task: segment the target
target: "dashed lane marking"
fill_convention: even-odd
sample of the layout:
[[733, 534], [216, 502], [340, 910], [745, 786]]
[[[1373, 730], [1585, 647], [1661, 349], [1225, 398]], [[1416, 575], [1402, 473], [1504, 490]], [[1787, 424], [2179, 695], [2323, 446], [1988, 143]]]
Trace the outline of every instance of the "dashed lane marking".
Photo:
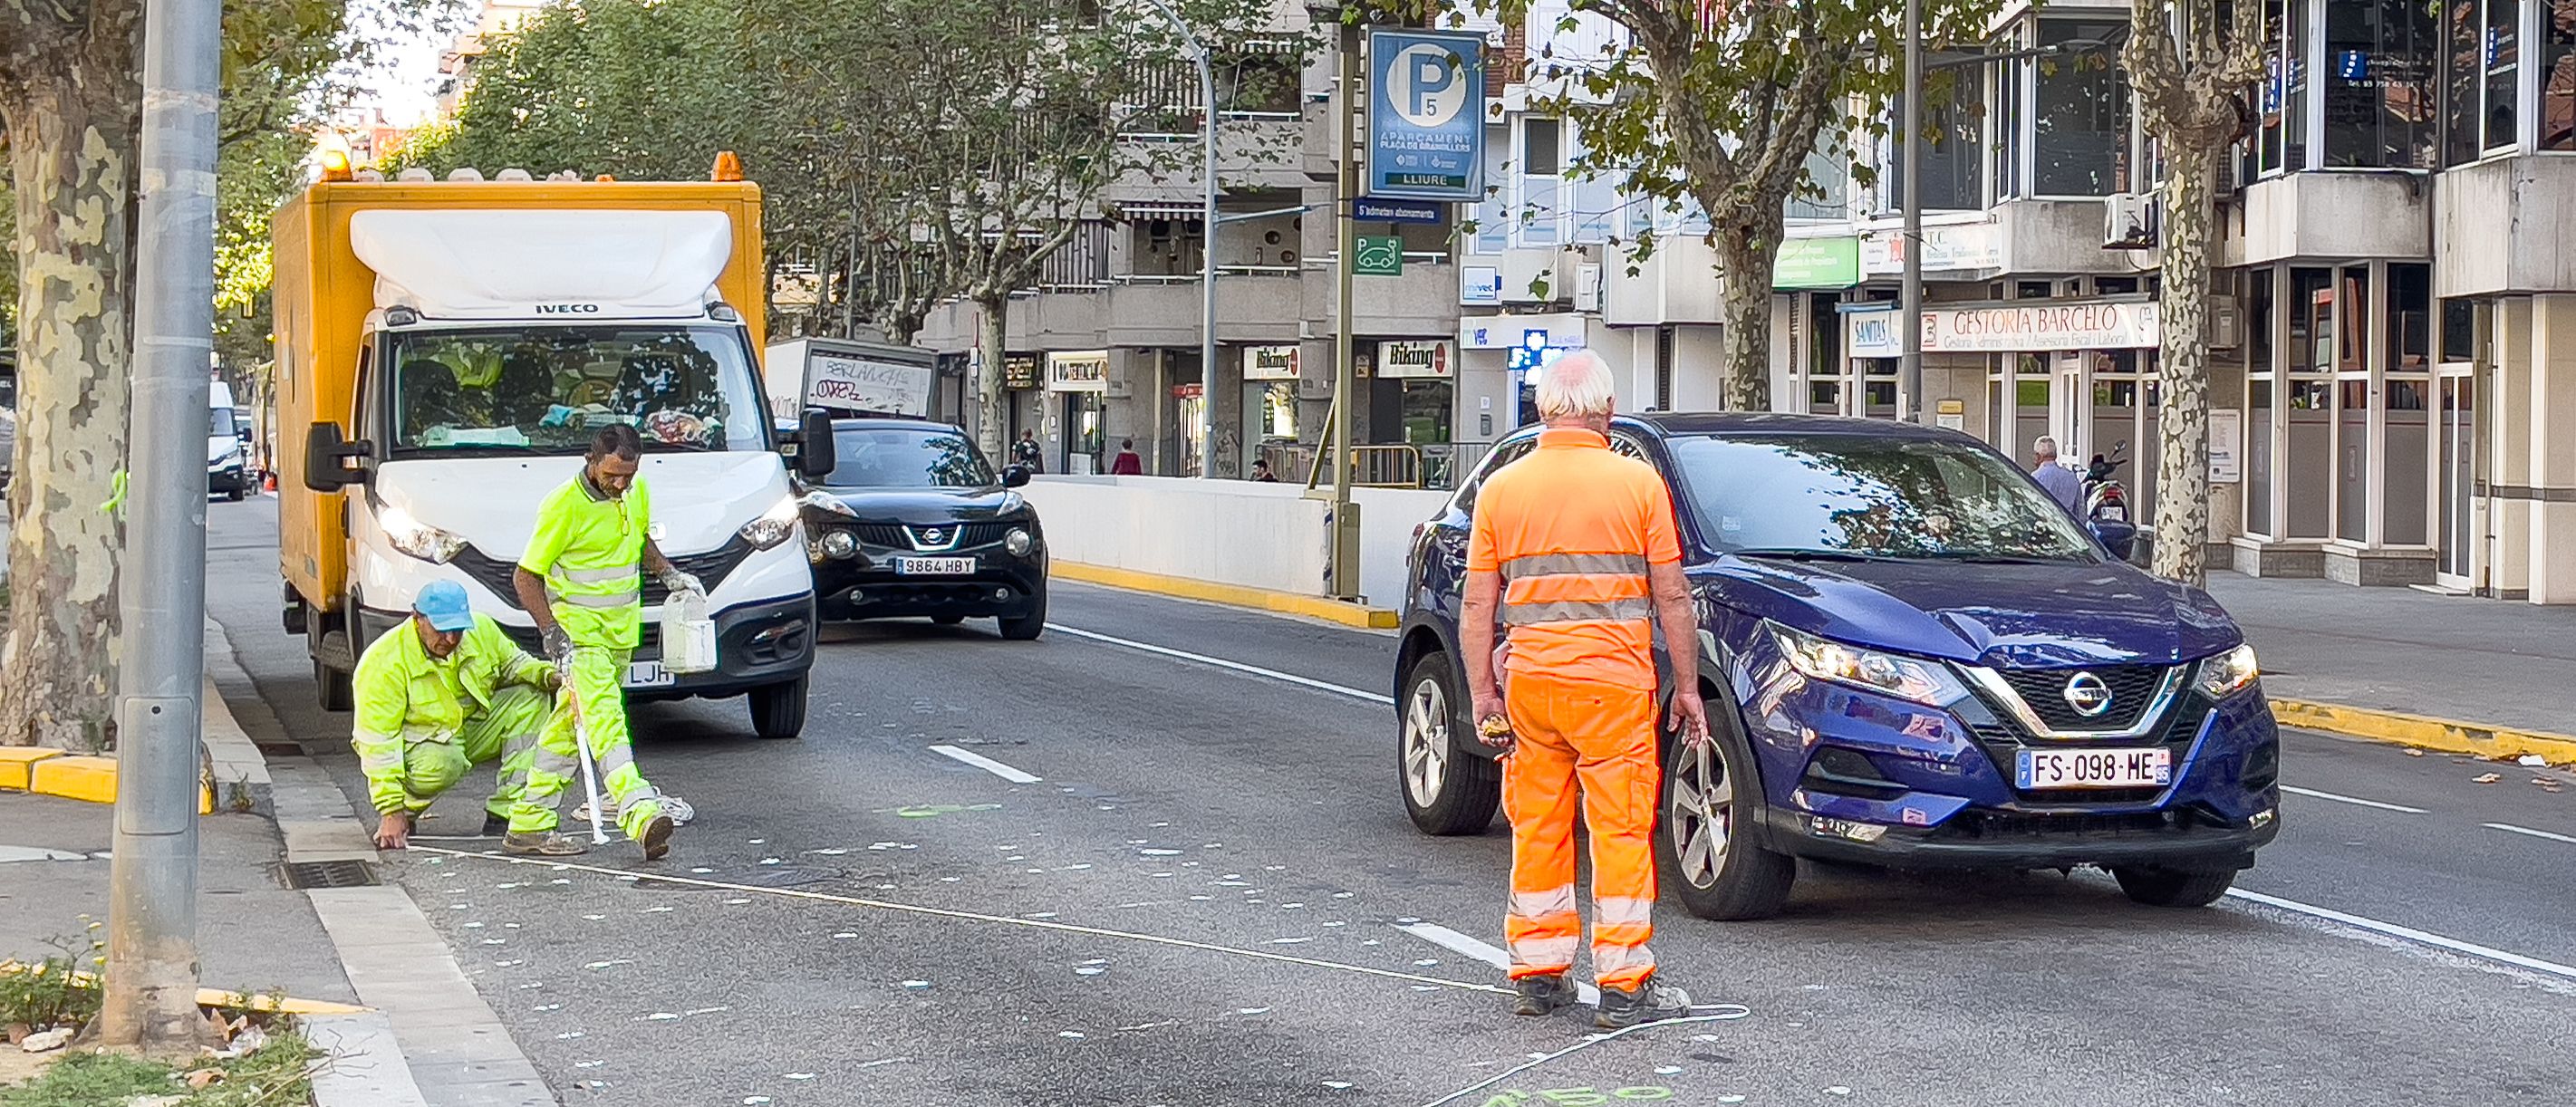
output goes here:
[[1132, 941], [1359, 974], [1473, 992], [1513, 994], [1510, 988], [1374, 967], [1222, 945], [1160, 935], [1086, 926], [1053, 920], [1004, 916], [786, 887], [769, 887], [569, 862], [559, 858], [525, 858], [495, 853], [415, 846], [413, 852], [562, 871], [575, 871], [624, 880], [651, 880], [659, 884], [723, 890], [890, 911]]
[[2576, 844], [2576, 836], [2572, 836], [2507, 824], [2490, 822], [2482, 825], [2488, 828], [2564, 843]]
[[[1510, 969], [1510, 957], [1506, 950], [1437, 923], [1397, 923], [1396, 929], [1479, 961], [1506, 972]], [[1578, 996], [1584, 1004], [1597, 1006], [1599, 1002], [1598, 988], [1591, 984], [1576, 982]]]
[[1064, 634], [1132, 649], [1161, 656], [1184, 660], [1382, 705], [1394, 705], [1393, 696], [1336, 684], [1267, 668], [1051, 623], [1048, 629]]
[[2576, 981], [2576, 967], [2543, 960], [2387, 922], [2241, 889], [2229, 889], [2226, 896], [2337, 923], [2374, 933], [2502, 964], [2552, 975]]
[[1030, 784], [1042, 782], [1043, 778], [982, 755], [950, 745], [929, 745], [929, 750], [971, 766], [982, 769], [1011, 782], [1021, 784]]
[[2281, 790], [2288, 793], [2354, 805], [2411, 814], [2427, 814], [2425, 809], [2348, 796], [2311, 789], [2282, 785]]

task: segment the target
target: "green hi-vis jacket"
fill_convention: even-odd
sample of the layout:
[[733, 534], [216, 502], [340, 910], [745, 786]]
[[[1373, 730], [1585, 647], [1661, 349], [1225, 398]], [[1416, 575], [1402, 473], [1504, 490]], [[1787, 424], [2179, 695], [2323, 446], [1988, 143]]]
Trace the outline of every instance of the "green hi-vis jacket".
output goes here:
[[577, 645], [632, 650], [640, 641], [642, 602], [640, 561], [650, 525], [650, 495], [645, 481], [638, 476], [621, 498], [598, 495], [584, 476], [578, 476], [548, 496], [540, 507], [535, 531], [517, 566], [545, 579], [548, 598], [556, 620]]
[[415, 626], [408, 620], [381, 636], [364, 652], [352, 677], [355, 706], [352, 742], [368, 781], [371, 802], [380, 813], [405, 810], [405, 751], [422, 742], [454, 743], [470, 717], [488, 709], [498, 689], [516, 683], [543, 689], [552, 667], [518, 648], [492, 619], [479, 613], [455, 650], [444, 661], [429, 657]]

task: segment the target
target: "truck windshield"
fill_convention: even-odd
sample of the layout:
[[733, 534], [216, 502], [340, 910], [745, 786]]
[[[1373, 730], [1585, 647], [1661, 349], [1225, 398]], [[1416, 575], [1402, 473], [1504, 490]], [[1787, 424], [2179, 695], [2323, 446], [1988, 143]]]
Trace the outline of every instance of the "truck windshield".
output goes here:
[[210, 438], [232, 438], [237, 436], [237, 426], [233, 409], [224, 407], [211, 408]]
[[397, 332], [384, 347], [392, 402], [393, 443], [397, 454], [482, 451], [580, 453], [602, 424], [621, 423], [637, 427], [647, 450], [760, 450], [768, 448], [751, 369], [738, 332], [724, 327], [634, 326], [523, 327]]
[[836, 467], [825, 483], [827, 487], [894, 488], [953, 487], [974, 488], [989, 487], [998, 483], [992, 468], [973, 443], [959, 432], [929, 428], [893, 427], [857, 428], [843, 427], [835, 431]]

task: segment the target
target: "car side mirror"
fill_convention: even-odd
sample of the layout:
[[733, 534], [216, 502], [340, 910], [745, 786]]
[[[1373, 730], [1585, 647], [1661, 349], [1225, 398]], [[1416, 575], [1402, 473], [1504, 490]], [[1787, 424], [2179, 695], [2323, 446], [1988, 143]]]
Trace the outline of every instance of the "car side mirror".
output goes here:
[[364, 463], [372, 454], [372, 445], [364, 440], [351, 441], [345, 440], [341, 427], [334, 423], [314, 423], [308, 431], [304, 463], [304, 483], [309, 490], [326, 493], [338, 491], [350, 485], [363, 482], [366, 476]]
[[2088, 522], [2093, 534], [2115, 557], [2124, 562], [2131, 560], [2134, 553], [2137, 528], [2131, 523], [2108, 519], [2095, 519]]
[[806, 478], [818, 481], [828, 477], [837, 467], [837, 451], [830, 413], [820, 408], [807, 408], [801, 417], [797, 440], [796, 469]]
[[1027, 466], [1019, 464], [1005, 466], [1002, 476], [1002, 483], [1005, 488], [1020, 488], [1030, 483], [1032, 475]]

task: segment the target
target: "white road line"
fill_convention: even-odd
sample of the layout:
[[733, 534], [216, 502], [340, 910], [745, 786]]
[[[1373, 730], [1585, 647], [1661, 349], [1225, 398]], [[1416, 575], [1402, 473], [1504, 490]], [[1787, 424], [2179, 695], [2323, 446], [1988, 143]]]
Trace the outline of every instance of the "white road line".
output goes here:
[[2421, 814], [2427, 813], [2425, 809], [2353, 797], [2327, 792], [2297, 787], [2282, 785], [2281, 790], [2288, 793], [2349, 804], [2404, 813]]
[[2484, 823], [2485, 827], [2513, 833], [2565, 843], [2576, 844], [2576, 837], [2501, 823]]
[[1042, 783], [1042, 778], [985, 756], [953, 746], [941, 744], [926, 747], [931, 751], [974, 767], [982, 769], [1011, 782], [1021, 784]]
[[[1437, 924], [1416, 922], [1396, 924], [1397, 929], [1489, 965], [1498, 970], [1509, 971], [1510, 961], [1508, 951], [1471, 936]], [[1583, 1003], [1597, 1006], [1599, 1001], [1598, 989], [1592, 984], [1576, 982], [1577, 993]]]
[[1077, 637], [1120, 646], [1162, 656], [1185, 660], [1378, 704], [1391, 705], [1395, 702], [1392, 696], [1322, 681], [1285, 672], [1051, 623], [1047, 629]]
[[2399, 925], [2241, 889], [2230, 889], [2227, 896], [2449, 951], [2548, 974], [2576, 981], [2576, 967], [2542, 960]]

